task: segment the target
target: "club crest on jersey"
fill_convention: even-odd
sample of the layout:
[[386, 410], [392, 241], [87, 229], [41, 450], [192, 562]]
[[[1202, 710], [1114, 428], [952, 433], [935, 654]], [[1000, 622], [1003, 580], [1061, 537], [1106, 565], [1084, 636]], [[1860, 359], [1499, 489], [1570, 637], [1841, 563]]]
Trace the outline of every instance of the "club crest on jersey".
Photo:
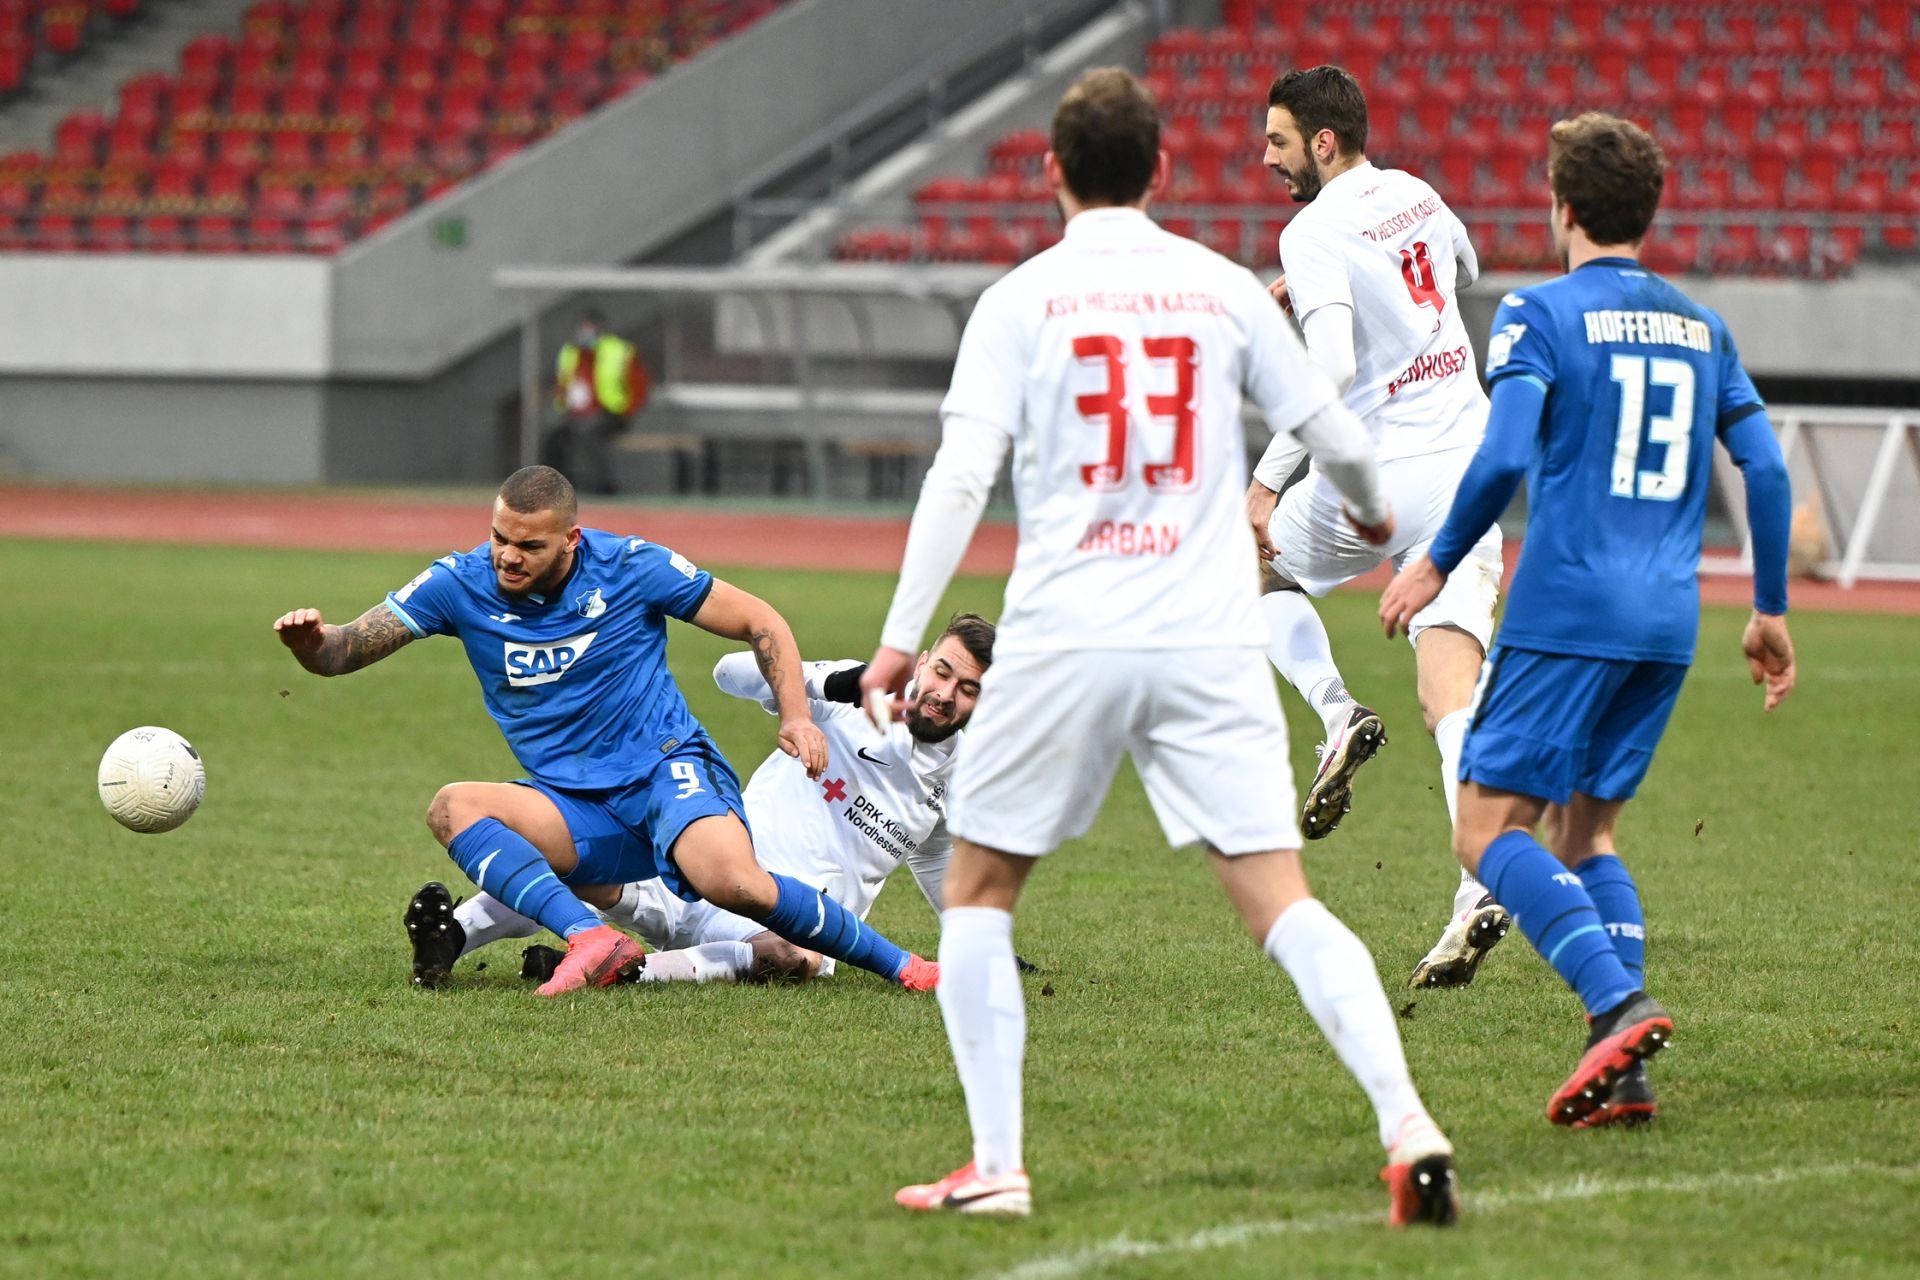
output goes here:
[[1489, 343], [1486, 367], [1489, 373], [1502, 367], [1509, 361], [1514, 345], [1522, 338], [1527, 328], [1526, 324], [1515, 323], [1504, 326], [1492, 336]]
[[606, 612], [607, 605], [601, 588], [595, 587], [575, 599], [578, 612], [587, 619], [597, 618]]
[[505, 665], [509, 686], [514, 687], [529, 687], [558, 681], [583, 656], [597, 636], [597, 630], [544, 645], [528, 645], [509, 642], [504, 645]]

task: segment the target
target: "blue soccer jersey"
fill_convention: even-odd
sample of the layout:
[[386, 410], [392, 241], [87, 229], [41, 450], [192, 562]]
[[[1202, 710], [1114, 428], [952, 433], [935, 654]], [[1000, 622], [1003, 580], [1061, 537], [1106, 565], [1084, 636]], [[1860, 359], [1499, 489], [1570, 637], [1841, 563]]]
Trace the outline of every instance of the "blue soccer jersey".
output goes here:
[[665, 753], [704, 734], [666, 666], [666, 617], [691, 618], [705, 602], [714, 579], [676, 553], [640, 538], [583, 528], [572, 573], [550, 596], [507, 597], [498, 590], [488, 543], [466, 553], [442, 557], [385, 601], [416, 636], [453, 635], [461, 640], [481, 686], [485, 703], [522, 767], [539, 783], [578, 791], [621, 788], [654, 768]]
[[1722, 319], [1631, 259], [1602, 257], [1550, 282], [1509, 293], [1497, 313], [1486, 360], [1489, 380], [1526, 379], [1545, 393], [1545, 410], [1527, 474], [1530, 518], [1498, 643], [1508, 647], [1591, 657], [1691, 663], [1700, 617], [1697, 576], [1714, 443], [1734, 424], [1765, 410]]

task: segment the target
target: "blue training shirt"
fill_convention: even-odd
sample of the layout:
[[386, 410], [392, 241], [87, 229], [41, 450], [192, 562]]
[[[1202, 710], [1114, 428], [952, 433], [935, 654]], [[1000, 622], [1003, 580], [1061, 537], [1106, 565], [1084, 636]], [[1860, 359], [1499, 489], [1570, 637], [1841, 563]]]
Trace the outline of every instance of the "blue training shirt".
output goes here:
[[666, 666], [666, 617], [686, 619], [700, 611], [714, 580], [678, 554], [640, 538], [583, 528], [573, 568], [564, 583], [548, 596], [509, 597], [499, 592], [488, 545], [439, 559], [385, 602], [416, 636], [453, 635], [462, 641], [488, 708], [522, 767], [536, 780], [561, 789], [602, 790], [623, 787], [654, 768], [664, 753], [704, 734]]
[[[1527, 469], [1529, 524], [1498, 642], [1509, 647], [1595, 657], [1691, 663], [1699, 625], [1698, 568], [1715, 439], [1765, 408], [1720, 317], [1629, 258], [1601, 258], [1549, 282], [1515, 291], [1502, 299], [1488, 347], [1487, 372], [1499, 400], [1545, 400]], [[1435, 565], [1448, 571], [1468, 546], [1459, 501], [1432, 550]], [[1503, 382], [1529, 383], [1535, 396], [1499, 397]], [[1491, 425], [1486, 448], [1497, 448]]]

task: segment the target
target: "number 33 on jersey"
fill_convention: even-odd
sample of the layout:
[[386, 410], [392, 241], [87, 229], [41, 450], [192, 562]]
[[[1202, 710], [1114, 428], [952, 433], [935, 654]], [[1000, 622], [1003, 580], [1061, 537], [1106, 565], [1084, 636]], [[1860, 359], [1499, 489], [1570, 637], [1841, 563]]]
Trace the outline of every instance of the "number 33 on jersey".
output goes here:
[[989, 427], [1012, 440], [1022, 551], [1009, 586], [997, 650], [1070, 649], [1125, 641], [1138, 648], [1261, 644], [1264, 637], [1251, 563], [1252, 537], [1240, 514], [1248, 469], [1241, 400], [1251, 400], [1274, 430], [1292, 430], [1338, 397], [1331, 383], [1308, 362], [1299, 339], [1253, 274], [1202, 246], [1166, 232], [1136, 209], [1088, 209], [1070, 220], [1061, 244], [1009, 273], [983, 294], [965, 331], [942, 416]]

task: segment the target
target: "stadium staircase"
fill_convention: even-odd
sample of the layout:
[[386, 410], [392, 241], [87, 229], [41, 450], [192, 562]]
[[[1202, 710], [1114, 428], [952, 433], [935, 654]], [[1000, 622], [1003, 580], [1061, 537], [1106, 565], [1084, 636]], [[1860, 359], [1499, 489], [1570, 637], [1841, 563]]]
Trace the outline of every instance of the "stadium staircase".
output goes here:
[[[1496, 5], [1470, 0], [1284, 3], [1225, 0], [1222, 26], [1167, 29], [1147, 50], [1143, 74], [1160, 102], [1176, 173], [1155, 210], [1166, 225], [1251, 265], [1269, 264], [1291, 205], [1258, 161], [1268, 83], [1275, 70], [1335, 61], [1353, 71], [1370, 95], [1370, 157], [1427, 176], [1468, 222], [1485, 266], [1539, 271], [1554, 265], [1541, 197], [1547, 125], [1573, 111], [1604, 107], [1648, 124], [1665, 146], [1674, 170], [1646, 259], [1661, 271], [1830, 278], [1850, 273], [1863, 257], [1912, 261], [1920, 220], [1920, 8], [1903, 2], [1579, 6], [1540, 2]], [[1058, 218], [1041, 171], [1045, 129], [1007, 131], [987, 148], [982, 172], [934, 176], [914, 190], [912, 215], [862, 225], [840, 236], [833, 253], [842, 260], [1016, 262], [1058, 239]]]
[[[473, 176], [776, 8], [779, 0], [258, 0], [244, 6], [233, 29], [205, 29], [180, 42], [173, 70], [146, 69], [120, 80], [112, 101], [69, 111], [44, 147], [0, 154], [0, 250], [332, 253]], [[216, 8], [155, 0], [0, 0], [0, 94], [20, 99], [72, 64], [173, 11]]]

